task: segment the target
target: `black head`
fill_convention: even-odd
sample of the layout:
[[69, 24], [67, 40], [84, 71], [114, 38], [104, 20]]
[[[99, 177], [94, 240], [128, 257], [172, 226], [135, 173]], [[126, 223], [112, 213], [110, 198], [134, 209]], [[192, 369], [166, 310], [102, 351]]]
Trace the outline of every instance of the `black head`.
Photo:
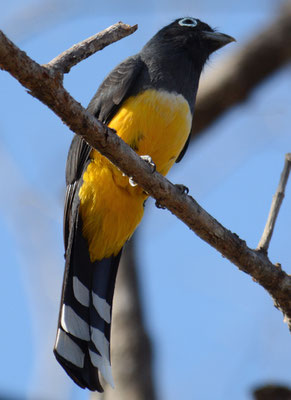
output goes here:
[[139, 54], [146, 67], [143, 74], [142, 85], [138, 90], [150, 87], [152, 87], [182, 94], [188, 101], [193, 112], [200, 75], [204, 65], [211, 53], [234, 40], [231, 36], [226, 35], [216, 31], [206, 24], [197, 19], [190, 17], [184, 17], [176, 20], [163, 28], [147, 43]]
[[216, 31], [207, 24], [197, 19], [190, 17], [184, 17], [176, 20], [163, 28], [146, 44], [145, 48], [155, 49], [163, 53], [163, 50], [168, 51], [181, 52], [179, 51], [187, 52], [189, 56], [196, 59], [199, 58], [203, 65], [211, 53], [231, 42], [236, 40], [234, 38], [225, 34]]

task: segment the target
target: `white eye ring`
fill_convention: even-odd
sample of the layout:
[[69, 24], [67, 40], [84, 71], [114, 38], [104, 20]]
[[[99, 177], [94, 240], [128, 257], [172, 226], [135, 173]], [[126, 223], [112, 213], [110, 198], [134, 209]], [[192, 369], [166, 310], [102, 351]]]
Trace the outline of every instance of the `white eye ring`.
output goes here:
[[[197, 26], [198, 23], [196, 19], [188, 17], [184, 18], [178, 21], [179, 25], [182, 26], [194, 27]], [[187, 22], [190, 21], [191, 21], [191, 23]]]

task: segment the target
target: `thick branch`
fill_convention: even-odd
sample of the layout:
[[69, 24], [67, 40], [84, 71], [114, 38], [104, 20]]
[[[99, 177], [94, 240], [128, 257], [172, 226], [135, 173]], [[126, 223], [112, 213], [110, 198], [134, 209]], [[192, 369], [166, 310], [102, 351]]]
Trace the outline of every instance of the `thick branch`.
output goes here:
[[265, 288], [274, 299], [276, 305], [284, 314], [291, 329], [291, 278], [278, 267], [272, 264], [264, 253], [248, 248], [245, 242], [225, 228], [200, 207], [192, 197], [180, 193], [178, 189], [165, 178], [156, 172], [152, 174], [149, 166], [110, 129], [100, 123], [77, 103], [62, 86], [56, 74], [48, 67], [41, 67], [33, 61], [23, 52], [6, 39], [5, 35], [0, 33], [0, 66], [8, 71], [30, 90], [31, 94], [46, 104], [75, 132], [86, 140], [90, 145], [98, 150], [109, 159], [143, 188], [162, 205], [166, 207], [199, 236], [220, 252], [240, 269], [249, 274]]
[[226, 111], [230, 108], [246, 100], [257, 86], [265, 79], [285, 64], [291, 60], [291, 1], [288, 1], [279, 16], [273, 20], [271, 25], [269, 25], [263, 30], [249, 40], [244, 46], [240, 48], [211, 73], [207, 75], [205, 79], [201, 81], [195, 108], [195, 118], [193, 119], [192, 134], [192, 139], [196, 137], [200, 132], [211, 124]]

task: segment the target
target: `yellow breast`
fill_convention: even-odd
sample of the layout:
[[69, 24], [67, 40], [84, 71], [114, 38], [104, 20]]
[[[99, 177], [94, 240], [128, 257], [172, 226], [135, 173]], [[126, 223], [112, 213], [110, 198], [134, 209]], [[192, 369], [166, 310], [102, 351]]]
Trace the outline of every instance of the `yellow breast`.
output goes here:
[[[83, 233], [88, 242], [91, 261], [104, 258], [118, 253], [126, 241], [131, 236], [143, 216], [143, 205], [146, 195], [140, 187], [130, 187], [127, 177], [123, 177], [119, 170], [97, 151], [93, 150], [91, 155], [92, 160], [83, 176], [83, 184], [79, 192], [80, 202], [80, 211], [83, 223]], [[188, 103], [183, 96], [163, 91], [148, 90], [138, 95], [127, 99], [108, 125], [116, 130], [118, 135], [140, 155], [150, 155], [156, 165], [157, 169], [164, 176], [169, 170], [182, 150], [191, 128], [192, 117]]]
[[169, 93], [165, 91], [148, 90], [137, 96], [129, 98], [124, 104], [118, 113], [114, 116], [109, 125], [112, 128], [116, 130], [118, 135], [136, 151], [139, 155], [150, 155], [155, 163], [159, 172], [165, 175], [169, 170], [182, 150], [191, 128], [192, 117], [188, 103], [182, 95], [178, 95], [174, 93]]

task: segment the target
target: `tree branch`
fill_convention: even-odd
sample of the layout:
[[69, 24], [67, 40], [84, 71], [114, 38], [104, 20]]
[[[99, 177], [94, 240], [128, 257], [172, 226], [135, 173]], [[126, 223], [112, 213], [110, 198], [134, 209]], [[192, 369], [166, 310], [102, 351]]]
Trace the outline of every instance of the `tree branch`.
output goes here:
[[28, 89], [32, 95], [40, 100], [49, 107], [75, 132], [82, 137], [94, 148], [98, 150], [109, 159], [123, 172], [134, 179], [139, 185], [162, 205], [166, 207], [200, 237], [220, 252], [240, 269], [250, 275], [268, 291], [273, 298], [276, 306], [282, 311], [291, 330], [291, 278], [280, 268], [272, 264], [264, 253], [247, 247], [246, 243], [237, 236], [225, 228], [199, 206], [197, 202], [191, 197], [181, 193], [178, 188], [157, 172], [152, 173], [149, 165], [144, 161], [110, 129], [99, 122], [82, 107], [79, 103], [75, 101], [63, 87], [58, 73], [50, 66], [40, 66], [21, 51], [0, 32], [0, 66], [8, 71]]
[[285, 159], [284, 166], [276, 192], [273, 198], [269, 214], [263, 234], [257, 248], [262, 251], [267, 253], [269, 245], [273, 232], [277, 217], [283, 200], [285, 195], [285, 190], [289, 175], [291, 166], [291, 153], [285, 154]]
[[58, 70], [63, 73], [68, 73], [73, 66], [109, 45], [133, 33], [137, 30], [138, 25], [130, 26], [121, 22], [119, 22], [96, 34], [73, 46], [59, 55], [49, 62], [46, 66], [54, 68]]

